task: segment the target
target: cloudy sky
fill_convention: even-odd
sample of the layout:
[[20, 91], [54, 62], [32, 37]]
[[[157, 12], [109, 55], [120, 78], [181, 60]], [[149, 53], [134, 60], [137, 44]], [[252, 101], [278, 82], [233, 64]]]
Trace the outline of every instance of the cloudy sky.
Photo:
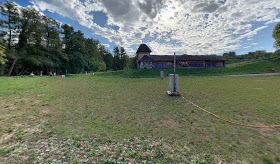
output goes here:
[[221, 54], [224, 52], [235, 51], [239, 54], [246, 53], [250, 51], [261, 50], [274, 51], [272, 33], [275, 24], [280, 21], [280, 0], [13, 0], [21, 6], [33, 6], [49, 17], [52, 17], [63, 23], [71, 24], [77, 30], [82, 30], [86, 37], [91, 37], [99, 40], [111, 50], [115, 46], [124, 46], [129, 54], [134, 54], [140, 43], [144, 42], [151, 48], [154, 54], [171, 54], [176, 51], [179, 54]]

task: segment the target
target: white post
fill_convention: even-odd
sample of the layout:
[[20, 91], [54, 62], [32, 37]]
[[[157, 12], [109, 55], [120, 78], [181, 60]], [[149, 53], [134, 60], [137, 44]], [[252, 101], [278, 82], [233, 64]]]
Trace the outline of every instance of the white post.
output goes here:
[[164, 78], [164, 74], [163, 71], [160, 71], [160, 78], [163, 79]]
[[177, 88], [176, 85], [176, 54], [174, 51], [174, 91], [175, 93], [177, 89], [175, 88]]
[[176, 55], [174, 51], [174, 75], [176, 71]]

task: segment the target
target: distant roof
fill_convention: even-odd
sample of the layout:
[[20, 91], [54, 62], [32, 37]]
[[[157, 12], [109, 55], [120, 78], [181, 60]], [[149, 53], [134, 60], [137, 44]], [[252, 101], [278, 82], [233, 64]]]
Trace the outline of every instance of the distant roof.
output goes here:
[[[212, 61], [224, 61], [224, 58], [222, 56], [210, 55], [188, 55], [184, 54], [186, 55], [176, 55], [176, 61], [198, 61], [203, 60], [203, 61], [207, 60]], [[150, 59], [153, 61], [158, 62], [173, 62], [174, 60], [174, 56], [172, 55], [150, 55]], [[147, 57], [145, 57], [146, 55], [138, 61], [140, 61], [141, 63], [142, 59], [144, 59], [148, 61]]]
[[140, 52], [152, 52], [149, 47], [145, 44], [141, 44], [138, 49], [137, 52], [137, 53]]
[[151, 58], [155, 61], [169, 62], [172, 61], [173, 63], [174, 59], [174, 56], [170, 55], [150, 55]]
[[145, 55], [137, 62], [150, 62], [154, 61], [152, 58], [146, 55]]
[[219, 61], [224, 60], [223, 56], [211, 55], [189, 55], [183, 54], [185, 55], [178, 56], [177, 60], [184, 60], [182, 61], [187, 60], [204, 60]]

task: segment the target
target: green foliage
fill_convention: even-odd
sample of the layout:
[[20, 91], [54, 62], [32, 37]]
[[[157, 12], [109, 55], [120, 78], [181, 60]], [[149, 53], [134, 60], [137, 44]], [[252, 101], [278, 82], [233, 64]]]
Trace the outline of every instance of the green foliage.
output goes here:
[[226, 60], [234, 59], [236, 57], [236, 53], [234, 52], [230, 52], [228, 53], [224, 53], [223, 55]]
[[113, 51], [114, 52], [113, 63], [113, 69], [116, 70], [122, 70], [126, 69], [129, 65], [129, 58], [126, 53], [124, 48], [122, 47], [121, 46], [119, 50], [119, 47], [115, 47]]
[[259, 50], [254, 52], [249, 52], [248, 54], [238, 55], [237, 56], [235, 52], [224, 53], [223, 56], [226, 60], [227, 65], [228, 64], [232, 63], [236, 63], [246, 61], [260, 60], [265, 59], [269, 59], [273, 57], [274, 56], [273, 53], [269, 53], [263, 50]]
[[31, 66], [32, 67], [36, 67], [41, 65], [42, 63], [35, 58], [33, 57], [28, 57], [25, 59], [23, 59], [25, 63]]
[[128, 66], [129, 58], [127, 55], [125, 50], [124, 47], [121, 47], [120, 50], [121, 50], [120, 55], [120, 69], [123, 70]]
[[[53, 19], [40, 14], [37, 10], [32, 7], [20, 8], [14, 3], [10, 1], [0, 3], [2, 17], [0, 21], [1, 31], [1, 37], [6, 36], [4, 40], [5, 46], [7, 48], [5, 54], [8, 61], [3, 65], [5, 61], [3, 51], [0, 49], [0, 61], [1, 65], [0, 72], [4, 72], [10, 75], [17, 75], [28, 74], [32, 72], [39, 75], [42, 70], [44, 74], [49, 74], [49, 72], [56, 72], [57, 74], [74, 73], [79, 73], [83, 71], [104, 71], [107, 69], [113, 69], [114, 65], [113, 61], [113, 57], [109, 51], [96, 40], [89, 38], [85, 38], [83, 33], [80, 31], [75, 31], [74, 28], [68, 25], [60, 25], [60, 23]], [[118, 61], [118, 68], [122, 67], [123, 68], [126, 62], [122, 62], [122, 66]], [[122, 54], [125, 54], [125, 50], [122, 48]], [[18, 39], [18, 43], [14, 41]]]
[[[8, 61], [6, 64], [9, 64], [8, 76], [9, 74], [10, 76], [17, 60], [17, 54], [15, 49], [17, 45], [16, 44], [16, 40], [18, 39], [18, 35], [20, 30], [20, 23], [19, 10], [14, 2], [8, 0], [5, 2], [0, 2], [0, 12], [2, 16], [0, 22], [0, 36], [4, 39], [2, 39], [7, 49], [6, 53]], [[4, 64], [4, 66], [2, 68], [6, 66]], [[4, 38], [5, 35], [5, 40]]]
[[119, 48], [117, 47], [115, 47], [113, 51], [114, 53], [114, 57], [113, 62], [114, 68], [112, 69], [116, 70], [120, 70], [120, 67], [121, 63], [120, 65], [121, 60], [120, 59], [120, 55]]
[[272, 35], [275, 40], [274, 47], [275, 45], [275, 48], [279, 49], [280, 47], [280, 23], [276, 24], [276, 25], [273, 31], [273, 35]]
[[2, 16], [3, 19], [1, 19], [0, 24], [1, 29], [0, 34], [1, 37], [5, 36], [8, 38], [4, 40], [4, 42], [7, 46], [8, 50], [9, 50], [15, 47], [15, 40], [17, 40], [19, 30], [20, 30], [19, 26], [20, 24], [19, 9], [17, 8], [15, 3], [9, 0], [5, 1], [7, 2], [0, 2], [0, 12]]
[[136, 57], [132, 57], [128, 59], [128, 62], [127, 67], [130, 69], [137, 69], [137, 58]]
[[114, 63], [114, 58], [111, 53], [110, 53], [107, 51], [103, 51], [103, 59], [106, 64], [106, 70], [113, 70], [114, 65], [113, 61]]
[[106, 70], [106, 64], [103, 62], [93, 62], [91, 67], [92, 69], [91, 70], [95, 72], [104, 71]]
[[277, 50], [273, 53], [273, 57], [276, 58], [280, 58], [280, 49], [278, 50]]
[[100, 65], [100, 71], [105, 71], [106, 70], [106, 66], [105, 62], [101, 62]]
[[0, 46], [0, 65], [1, 65], [5, 64], [6, 60], [5, 57], [6, 57], [5, 53], [5, 49], [1, 44]]

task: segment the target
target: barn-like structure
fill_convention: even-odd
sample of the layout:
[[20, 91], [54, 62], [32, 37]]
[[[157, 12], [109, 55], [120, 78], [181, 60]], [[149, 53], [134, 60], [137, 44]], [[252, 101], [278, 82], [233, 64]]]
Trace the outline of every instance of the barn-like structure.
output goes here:
[[[174, 56], [172, 55], [150, 55], [151, 51], [152, 52], [150, 48], [145, 44], [141, 44], [138, 49], [137, 52], [137, 68], [140, 69], [162, 68], [173, 68]], [[176, 55], [176, 67], [179, 68], [194, 68], [213, 67], [225, 67], [225, 61], [223, 57], [222, 56], [210, 55], [189, 55], [183, 54], [185, 55]]]

